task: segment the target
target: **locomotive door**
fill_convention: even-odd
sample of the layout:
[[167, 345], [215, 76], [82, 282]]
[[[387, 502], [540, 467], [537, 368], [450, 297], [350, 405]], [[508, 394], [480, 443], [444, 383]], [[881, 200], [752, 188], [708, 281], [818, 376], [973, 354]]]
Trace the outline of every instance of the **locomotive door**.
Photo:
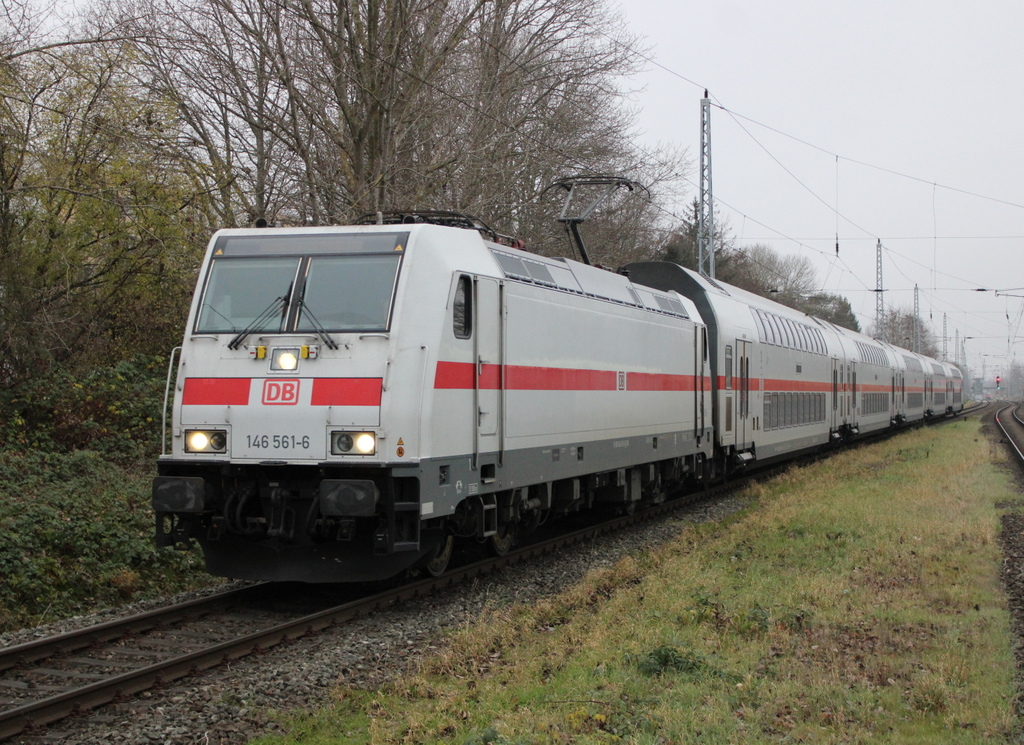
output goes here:
[[474, 351], [475, 361], [474, 384], [474, 410], [476, 414], [474, 455], [476, 459], [482, 454], [498, 452], [502, 451], [503, 387], [504, 342], [503, 307], [504, 298], [502, 284], [491, 278], [477, 277], [474, 281]]

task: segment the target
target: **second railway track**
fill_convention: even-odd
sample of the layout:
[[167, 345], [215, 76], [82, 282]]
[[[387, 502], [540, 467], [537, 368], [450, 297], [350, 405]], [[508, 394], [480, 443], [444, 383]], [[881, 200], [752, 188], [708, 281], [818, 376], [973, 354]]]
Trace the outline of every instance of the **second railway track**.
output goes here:
[[1006, 438], [1007, 442], [1016, 455], [1018, 463], [1024, 465], [1024, 417], [1021, 405], [1017, 404], [1008, 404], [998, 409], [994, 416], [996, 423]]

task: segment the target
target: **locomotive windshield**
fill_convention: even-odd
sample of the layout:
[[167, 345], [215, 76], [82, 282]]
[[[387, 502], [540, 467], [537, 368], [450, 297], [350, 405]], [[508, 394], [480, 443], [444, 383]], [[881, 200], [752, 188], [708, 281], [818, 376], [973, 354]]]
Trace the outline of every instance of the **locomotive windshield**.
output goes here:
[[313, 257], [310, 261], [301, 303], [303, 307], [297, 322], [296, 330], [302, 332], [315, 332], [318, 325], [324, 329], [337, 331], [364, 330], [382, 331], [387, 329], [392, 297], [399, 264], [399, 254], [382, 256], [343, 256]]
[[340, 234], [231, 236], [218, 239], [210, 266], [195, 327], [196, 333], [308, 333], [388, 330], [395, 286], [408, 233]]
[[[288, 307], [277, 299], [287, 299], [294, 283], [300, 262], [298, 258], [246, 258], [214, 260], [196, 327], [197, 332], [216, 333], [236, 332], [251, 325], [262, 315], [267, 316], [249, 330], [256, 332], [283, 332]], [[280, 305], [280, 312], [266, 313], [268, 305]]]

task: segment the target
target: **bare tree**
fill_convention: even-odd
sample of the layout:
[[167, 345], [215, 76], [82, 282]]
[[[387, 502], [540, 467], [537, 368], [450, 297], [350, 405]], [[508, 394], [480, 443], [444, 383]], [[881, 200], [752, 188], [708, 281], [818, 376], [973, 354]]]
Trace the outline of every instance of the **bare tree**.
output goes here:
[[[225, 221], [268, 217], [304, 224], [343, 222], [362, 212], [397, 209], [452, 209], [480, 215], [501, 231], [529, 235], [539, 251], [565, 252], [548, 209], [536, 197], [555, 178], [580, 171], [621, 172], [651, 184], [678, 180], [686, 165], [680, 153], [641, 154], [630, 142], [632, 119], [616, 81], [637, 67], [635, 44], [601, 5], [583, 0], [208, 0], [136, 0], [143, 5], [122, 6], [122, 13], [140, 18], [141, 58], [149, 83], [176, 101], [210, 190], [219, 194]], [[613, 236], [615, 248], [650, 245], [645, 232], [656, 220], [636, 218], [643, 211], [613, 214], [627, 216], [634, 226]]]
[[793, 306], [800, 298], [808, 296], [817, 290], [817, 279], [815, 271], [810, 261], [804, 257], [780, 254], [766, 244], [754, 244], [739, 250], [733, 269], [732, 282], [746, 289], [766, 296], [770, 296], [778, 302]]
[[[914, 339], [915, 317], [913, 311], [903, 308], [891, 308], [886, 310], [883, 318], [884, 328], [884, 337], [887, 342], [906, 349], [914, 349]], [[928, 327], [924, 320], [917, 317], [917, 327], [920, 338], [920, 353], [935, 358], [940, 358], [941, 352], [937, 337]], [[869, 334], [877, 338], [883, 337], [879, 330], [874, 323], [869, 329]]]

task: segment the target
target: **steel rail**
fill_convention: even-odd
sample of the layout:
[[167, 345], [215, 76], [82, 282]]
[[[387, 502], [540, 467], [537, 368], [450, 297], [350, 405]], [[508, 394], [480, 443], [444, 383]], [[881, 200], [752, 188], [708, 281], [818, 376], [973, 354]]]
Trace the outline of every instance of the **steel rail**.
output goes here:
[[84, 648], [96, 643], [105, 642], [180, 621], [200, 617], [234, 601], [241, 601], [267, 583], [259, 583], [159, 608], [122, 618], [0, 649], [0, 672], [28, 663]]
[[1001, 419], [1001, 415], [1012, 409], [1011, 416], [1023, 428], [1024, 424], [1016, 413], [1019, 406], [1009, 402], [1005, 407], [996, 412], [994, 416], [996, 424], [1005, 436], [1007, 441], [1013, 449], [1016, 454], [1019, 461], [1024, 465], [1024, 452], [1021, 448], [1020, 438], [1011, 433]]

